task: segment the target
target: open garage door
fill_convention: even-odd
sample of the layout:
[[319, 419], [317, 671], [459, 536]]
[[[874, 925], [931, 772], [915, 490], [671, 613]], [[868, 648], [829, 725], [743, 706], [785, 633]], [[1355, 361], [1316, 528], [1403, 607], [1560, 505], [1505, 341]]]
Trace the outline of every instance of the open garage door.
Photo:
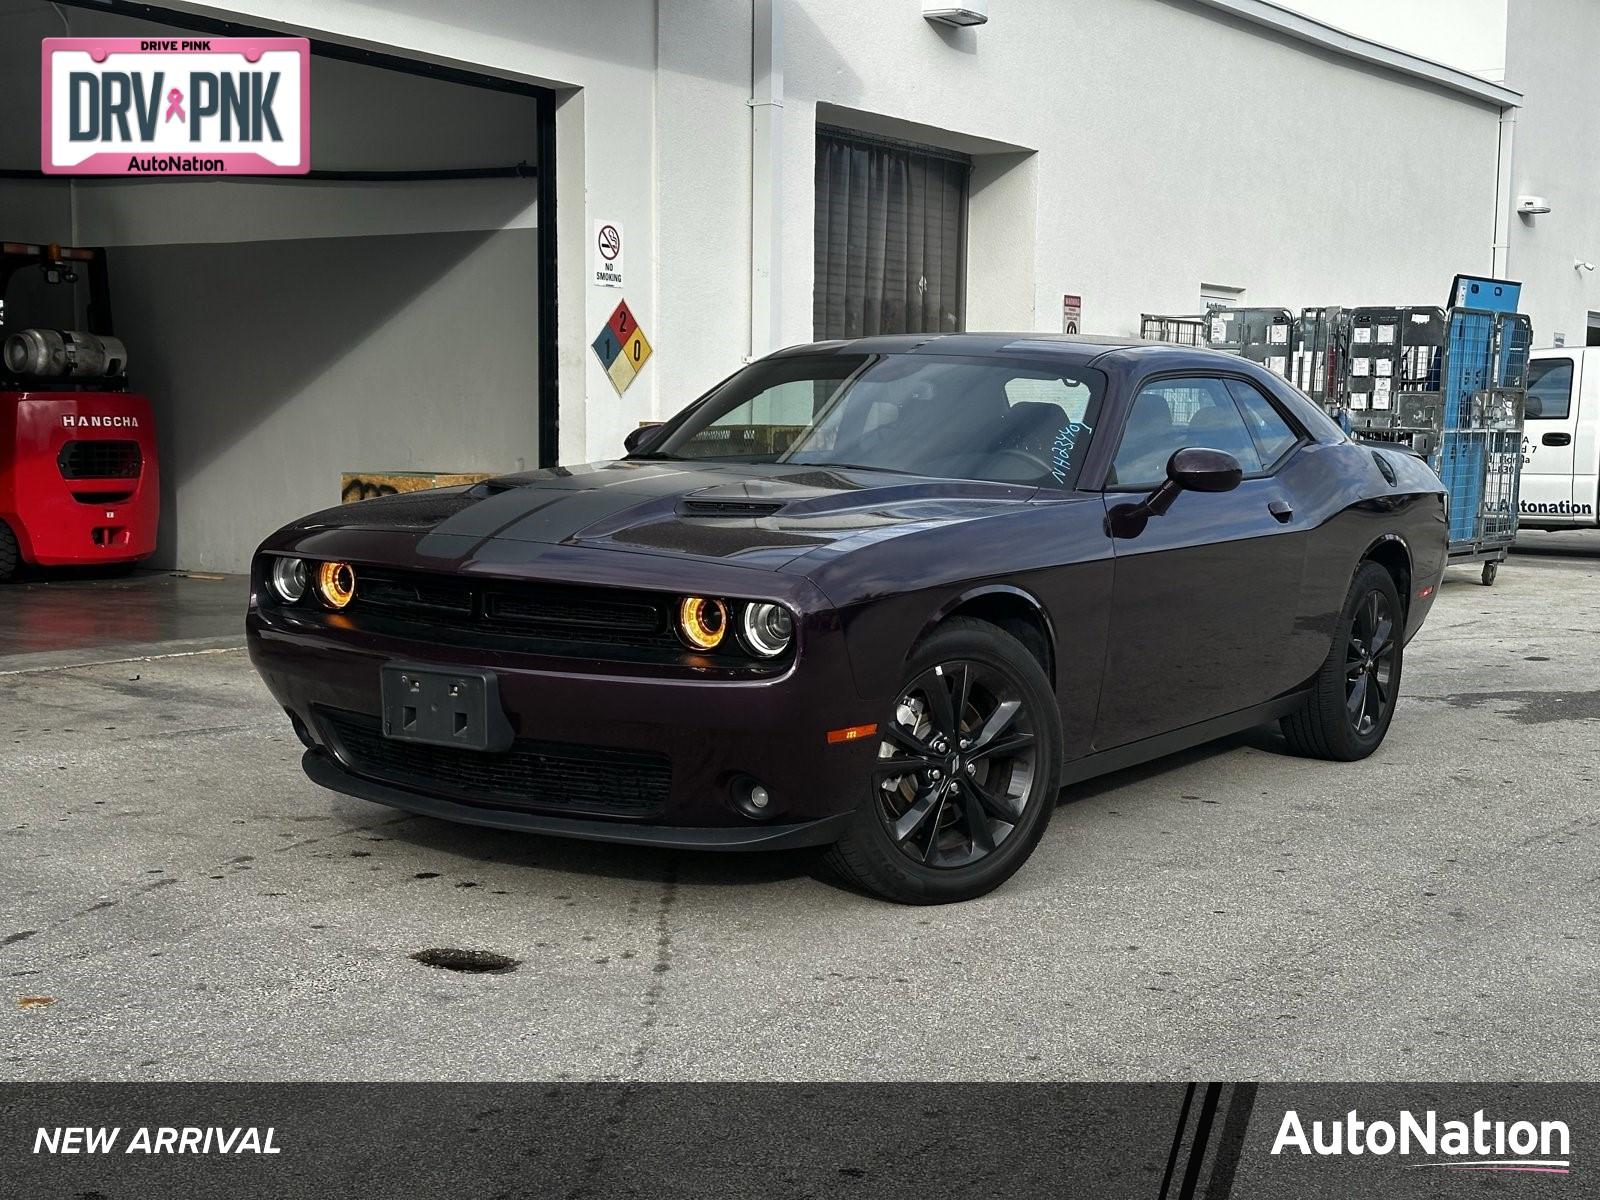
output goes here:
[[264, 534], [305, 511], [445, 477], [516, 471], [555, 461], [553, 103], [539, 88], [314, 41], [311, 65], [311, 175], [264, 178], [39, 178], [40, 38], [284, 35], [297, 31], [247, 28], [142, 6], [6, 1], [0, 11], [0, 94], [13, 119], [0, 131], [0, 240], [105, 247], [116, 334], [128, 349], [128, 381], [151, 400], [161, 458], [162, 515], [155, 565], [238, 572]]

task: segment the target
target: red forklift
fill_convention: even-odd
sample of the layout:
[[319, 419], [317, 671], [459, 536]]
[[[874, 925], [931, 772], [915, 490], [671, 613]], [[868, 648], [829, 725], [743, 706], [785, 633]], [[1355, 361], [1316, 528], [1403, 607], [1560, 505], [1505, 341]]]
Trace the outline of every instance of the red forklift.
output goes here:
[[25, 563], [41, 567], [131, 565], [154, 552], [160, 501], [155, 429], [149, 399], [128, 389], [126, 350], [113, 334], [105, 250], [0, 242], [0, 582], [12, 578]]

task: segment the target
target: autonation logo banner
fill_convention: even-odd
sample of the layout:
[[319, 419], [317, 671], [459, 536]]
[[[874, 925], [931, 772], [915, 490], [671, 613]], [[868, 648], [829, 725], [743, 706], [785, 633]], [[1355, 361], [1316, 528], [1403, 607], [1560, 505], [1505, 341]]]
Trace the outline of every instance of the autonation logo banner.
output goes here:
[[1378, 1159], [1391, 1155], [1408, 1167], [1433, 1167], [1472, 1172], [1567, 1175], [1571, 1168], [1569, 1127], [1558, 1120], [1505, 1120], [1491, 1117], [1480, 1108], [1467, 1119], [1441, 1119], [1434, 1110], [1417, 1113], [1407, 1109], [1374, 1120], [1350, 1109], [1341, 1119], [1305, 1121], [1292, 1107], [1283, 1113], [1271, 1149], [1271, 1155], [1297, 1154], [1308, 1157], [1371, 1156]]
[[50, 174], [125, 175], [305, 174], [309, 169], [309, 41], [302, 38], [201, 38], [47, 38], [42, 45], [42, 170]]

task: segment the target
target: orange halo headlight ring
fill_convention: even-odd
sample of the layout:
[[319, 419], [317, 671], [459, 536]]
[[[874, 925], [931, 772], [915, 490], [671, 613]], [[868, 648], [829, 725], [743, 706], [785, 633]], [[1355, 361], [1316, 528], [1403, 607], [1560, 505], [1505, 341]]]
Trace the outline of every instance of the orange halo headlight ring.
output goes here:
[[678, 607], [678, 625], [680, 635], [688, 646], [696, 650], [707, 651], [717, 649], [726, 638], [729, 622], [727, 608], [723, 601], [713, 598], [690, 596], [682, 599]]
[[318, 565], [316, 577], [318, 595], [328, 607], [337, 610], [347, 607], [354, 598], [356, 583], [354, 570], [351, 564], [343, 562], [325, 562]]

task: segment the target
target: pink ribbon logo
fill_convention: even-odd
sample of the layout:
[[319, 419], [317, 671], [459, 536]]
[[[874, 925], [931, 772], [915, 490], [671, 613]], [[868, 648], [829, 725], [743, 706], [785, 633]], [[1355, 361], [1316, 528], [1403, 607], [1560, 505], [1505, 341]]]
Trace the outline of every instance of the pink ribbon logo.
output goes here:
[[182, 106], [183, 94], [179, 88], [173, 88], [168, 95], [169, 105], [165, 115], [164, 122], [169, 122], [175, 117], [181, 121], [186, 121], [186, 116]]

